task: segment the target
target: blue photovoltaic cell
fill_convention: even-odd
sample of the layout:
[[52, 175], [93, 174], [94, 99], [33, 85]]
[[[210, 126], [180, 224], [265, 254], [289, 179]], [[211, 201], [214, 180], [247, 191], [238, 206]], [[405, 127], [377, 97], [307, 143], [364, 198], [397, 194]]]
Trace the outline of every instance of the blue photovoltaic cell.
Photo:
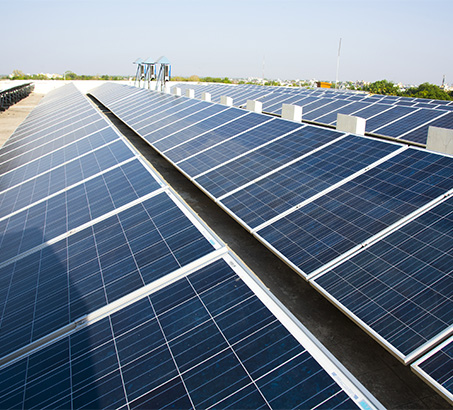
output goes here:
[[114, 166], [134, 156], [131, 150], [123, 141], [120, 140], [76, 159], [19, 185], [0, 194], [0, 218], [17, 211], [62, 190], [67, 188]]
[[[366, 107], [350, 114], [367, 120], [374, 116], [384, 112], [392, 108], [391, 106], [384, 104], [377, 103], [371, 104]], [[366, 103], [369, 100], [365, 100]]]
[[[219, 197], [253, 180], [323, 145], [343, 135], [344, 134], [334, 131], [308, 126], [298, 129], [300, 125], [294, 124], [293, 127], [298, 130], [288, 135], [235, 160], [224, 165], [208, 173], [196, 178], [196, 182], [215, 197]], [[288, 133], [288, 128], [286, 127], [280, 131]]]
[[34, 177], [55, 167], [59, 166], [80, 156], [96, 149], [119, 138], [119, 135], [110, 128], [106, 128], [87, 137], [76, 141], [62, 148], [35, 159], [21, 166], [20, 156], [17, 164], [15, 159], [10, 163], [11, 171], [2, 174], [3, 168], [3, 164], [0, 168], [0, 191], [4, 190], [21, 183], [26, 180]]
[[130, 121], [133, 125], [135, 130], [142, 136], [146, 136], [159, 128], [167, 125], [175, 121], [179, 118], [183, 116], [186, 111], [188, 114], [196, 112], [204, 106], [200, 101], [187, 99], [181, 97], [170, 102], [171, 107], [164, 111], [159, 103], [156, 107], [157, 113], [151, 116], [148, 114], [143, 115], [143, 118], [139, 120], [138, 117], [133, 117]]
[[[205, 133], [178, 146], [165, 152], [165, 154], [169, 159], [175, 163], [183, 160], [204, 150], [208, 149], [217, 144], [219, 144], [235, 136], [240, 133], [248, 130], [252, 127], [265, 123], [270, 120], [265, 116], [249, 112], [243, 116], [209, 132]], [[238, 108], [237, 112], [242, 112]]]
[[47, 128], [39, 132], [32, 132], [25, 138], [20, 139], [4, 147], [0, 151], [0, 162], [4, 162], [21, 153], [25, 149], [30, 150], [42, 145], [49, 141], [53, 140], [58, 137], [68, 134], [74, 133], [74, 131], [80, 129], [94, 122], [99, 121], [103, 123], [104, 128], [107, 124], [100, 116], [100, 115], [94, 111], [83, 112], [80, 114], [75, 114], [64, 121], [52, 127]]
[[305, 273], [309, 274], [397, 221], [453, 188], [453, 159], [424, 151], [410, 148], [325, 195], [260, 230], [258, 234]]
[[146, 136], [146, 140], [153, 143], [152, 144], [157, 147], [155, 142], [160, 143], [167, 140], [169, 136], [179, 132], [185, 133], [187, 127], [193, 126], [195, 123], [206, 119], [206, 118], [219, 113], [227, 109], [227, 107], [225, 106], [216, 105], [205, 103], [205, 108], [201, 107], [198, 112], [196, 112], [188, 117], [182, 118], [171, 124], [158, 130], [151, 134]]
[[126, 404], [131, 408], [269, 408], [356, 408], [355, 404], [318, 363], [276, 319], [224, 261], [220, 260], [115, 313], [0, 371], [0, 408], [7, 408], [114, 408], [118, 408]]
[[[99, 118], [94, 121], [75, 130], [73, 130], [63, 135], [57, 133], [50, 138], [46, 138], [43, 144], [39, 142], [28, 144], [22, 147], [18, 147], [15, 151], [5, 155], [5, 162], [0, 164], [0, 173], [5, 173], [16, 167], [27, 164], [29, 162], [65, 146], [106, 128], [107, 126], [106, 122], [103, 119]], [[3, 156], [0, 160], [3, 160]]]
[[161, 152], [165, 152], [200, 135], [223, 125], [229, 121], [236, 119], [244, 115], [243, 111], [226, 107], [225, 110], [209, 118], [206, 118], [201, 121], [171, 135], [166, 138], [156, 142], [152, 145]]
[[335, 110], [327, 114], [317, 118], [316, 117], [314, 121], [318, 123], [325, 124], [330, 124], [335, 125], [337, 120], [338, 113], [347, 115], [355, 112], [363, 108], [369, 106], [365, 103], [361, 102], [354, 102], [347, 106], [342, 107]]
[[252, 228], [256, 227], [327, 188], [389, 154], [399, 148], [397, 145], [350, 135], [269, 176], [221, 200], [222, 204]]
[[306, 114], [303, 114], [303, 118], [304, 120], [313, 121], [318, 118], [318, 117], [326, 114], [329, 113], [334, 110], [337, 110], [346, 105], [350, 104], [350, 102], [342, 100], [335, 100], [325, 105]]
[[35, 205], [29, 208], [0, 221], [0, 263], [42, 244], [81, 225], [90, 221], [160, 188], [160, 184], [138, 160], [134, 160], [116, 168]]
[[404, 135], [402, 139], [409, 141], [418, 142], [416, 143], [426, 144], [428, 134], [429, 126], [433, 126], [443, 128], [453, 129], [453, 112], [445, 115], [423, 126]]
[[[157, 132], [157, 130], [165, 129], [169, 130], [173, 126], [177, 126], [178, 122], [188, 116], [195, 115], [201, 110], [206, 109], [211, 103], [196, 101], [198, 100], [190, 100], [191, 103], [190, 106], [175, 113], [159, 120], [147, 126], [145, 120], [142, 125], [145, 124], [145, 126], [137, 128], [137, 132], [151, 144], [156, 141], [169, 134]], [[171, 133], [171, 130], [166, 132]], [[200, 118], [199, 116], [194, 118]]]
[[292, 132], [296, 128], [292, 122], [274, 119], [226, 141], [218, 145], [202, 152], [191, 158], [178, 164], [181, 168], [190, 175], [197, 175], [233, 159], [275, 139], [277, 136], [281, 136], [287, 132]]
[[[399, 106], [395, 106], [389, 110], [375, 116], [366, 120], [366, 132], [373, 132], [377, 129], [394, 121], [408, 114], [413, 113], [416, 109], [409, 107]], [[361, 116], [358, 113], [357, 116]]]
[[[417, 364], [417, 367], [423, 371], [437, 383], [449, 392], [452, 399], [453, 396], [453, 338], [450, 338], [450, 341], [426, 359]], [[437, 387], [434, 383], [433, 387]]]
[[389, 136], [397, 138], [403, 134], [417, 127], [438, 117], [444, 113], [441, 111], [429, 109], [421, 109], [405, 117], [400, 120], [396, 121], [389, 125], [379, 129], [375, 130], [374, 132], [382, 135]]
[[389, 344], [406, 356], [443, 331], [453, 324], [453, 299], [453, 276], [451, 268], [451, 259], [453, 252], [453, 200], [449, 199], [419, 217], [345, 262], [317, 278], [315, 282], [327, 292], [336, 302], [341, 304], [360, 320], [376, 332]]
[[0, 357], [45, 335], [173, 271], [211, 252], [215, 249], [168, 196], [163, 193], [53, 244], [0, 269], [0, 309], [1, 315], [0, 342]]

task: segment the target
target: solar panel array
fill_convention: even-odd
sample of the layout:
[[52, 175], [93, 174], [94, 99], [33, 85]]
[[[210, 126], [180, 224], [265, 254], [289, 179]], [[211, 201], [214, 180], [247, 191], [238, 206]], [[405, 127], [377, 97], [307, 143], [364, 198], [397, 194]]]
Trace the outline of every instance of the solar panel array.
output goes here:
[[[381, 408], [380, 404], [284, 309], [253, 275], [170, 189], [130, 145], [73, 85], [67, 85], [48, 94], [0, 150], [0, 408], [74, 408], [187, 407], [278, 408], [327, 406], [331, 408]], [[168, 98], [168, 110], [182, 116], [197, 116], [199, 109], [216, 116], [224, 110], [200, 103], [196, 108], [190, 104], [181, 105]], [[128, 101], [132, 90], [119, 89]], [[160, 118], [155, 123], [163, 127], [169, 123]], [[133, 90], [145, 98], [149, 95], [140, 90]]]
[[366, 119], [366, 133], [380, 135], [417, 143], [422, 145], [426, 144], [429, 126], [453, 129], [453, 102], [449, 101], [402, 97], [385, 96], [326, 89], [288, 88], [280, 87], [268, 87], [245, 85], [236, 86], [216, 84], [202, 85], [180, 83], [174, 86], [183, 90], [194, 89], [196, 98], [201, 98], [203, 92], [212, 93], [212, 101], [220, 103], [220, 96], [224, 95], [232, 97], [235, 106], [244, 107], [248, 99], [261, 101], [263, 105], [263, 112], [278, 115], [282, 114], [282, 104], [291, 104], [301, 106], [303, 111], [302, 117], [304, 121], [336, 127], [337, 113], [352, 115]]
[[[284, 120], [229, 107], [201, 121], [199, 117], [183, 116], [172, 107], [198, 106], [200, 101], [153, 92], [143, 92], [129, 87], [130, 97], [119, 101], [115, 94], [127, 93], [128, 86], [104, 85], [91, 93], [179, 169], [247, 229], [401, 360], [408, 364], [453, 333], [451, 261], [453, 246], [449, 196], [453, 191], [453, 158], [420, 149]], [[139, 114], [152, 109], [154, 116], [145, 118]]]

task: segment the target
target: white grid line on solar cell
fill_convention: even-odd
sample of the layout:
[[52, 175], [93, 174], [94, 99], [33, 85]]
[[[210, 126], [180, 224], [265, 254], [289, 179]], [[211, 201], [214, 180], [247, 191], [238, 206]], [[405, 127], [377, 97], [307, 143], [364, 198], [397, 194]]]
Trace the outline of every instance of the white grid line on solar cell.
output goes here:
[[[238, 267], [237, 264], [230, 255], [224, 255], [223, 260], [229, 264], [233, 270], [246, 284], [264, 305], [265, 308], [269, 309], [272, 313], [302, 345], [311, 357], [320, 364], [322, 369], [328, 373], [334, 382], [336, 382], [359, 407], [366, 408], [383, 408], [336, 360], [325, 350], [292, 315], [282, 307], [268, 291], [258, 284], [256, 279], [252, 279], [250, 273], [244, 272], [246, 268]], [[279, 364], [277, 368], [281, 368], [292, 359], [304, 353], [302, 350], [294, 356], [283, 363]], [[256, 380], [261, 379], [270, 373], [265, 374], [252, 380]], [[220, 260], [221, 254], [214, 259]], [[187, 272], [184, 276], [188, 276], [192, 272]], [[114, 331], [111, 335], [115, 338]], [[236, 346], [242, 339], [235, 343]], [[73, 331], [67, 334], [75, 334]], [[246, 335], [245, 338], [249, 338], [250, 335]], [[190, 369], [184, 371], [186, 374]], [[137, 362], [139, 359], [132, 359]], [[211, 358], [206, 358], [204, 362]], [[198, 295], [197, 291], [194, 295]], [[113, 329], [111, 325], [109, 329]], [[18, 361], [17, 357], [14, 361]], [[121, 365], [121, 361], [117, 362]], [[111, 310], [109, 314], [113, 313]], [[215, 356], [219, 354], [218, 351]]]
[[412, 112], [408, 112], [408, 113], [393, 120], [372, 130], [371, 130], [368, 132], [374, 133], [378, 133], [379, 130], [392, 124], [398, 121], [415, 113], [420, 111], [420, 108], [419, 108], [417, 109], [416, 109]]
[[[78, 110], [76, 105], [76, 107], [67, 107], [67, 112], [63, 116], [61, 112], [53, 112], [48, 114], [44, 120], [39, 116], [40, 122], [44, 123], [39, 129], [36, 123], [38, 120], [29, 119], [28, 117], [24, 120], [23, 125], [19, 131], [19, 127], [15, 131], [7, 141], [4, 146], [7, 146], [14, 142], [22, 140], [24, 138], [28, 137], [29, 134], [35, 134], [44, 130], [47, 128], [52, 127], [77, 115], [81, 114], [80, 110]], [[84, 107], [86, 105], [84, 101], [81, 101], [79, 106]], [[77, 110], [77, 114], [73, 113]], [[52, 123], [48, 122], [52, 119]], [[88, 112], [88, 109], [84, 110]]]
[[[275, 120], [273, 118], [269, 118], [269, 119], [261, 123], [247, 129], [239, 133], [233, 135], [204, 149], [183, 159], [184, 160], [177, 161], [176, 164], [180, 164], [182, 162], [190, 159], [198, 155], [216, 147], [241, 135], [252, 130], [253, 130], [258, 127], [268, 123], [273, 120]], [[244, 116], [239, 117], [233, 120], [234, 121], [235, 121], [240, 118], [242, 118], [246, 115], [251, 113], [247, 112]], [[229, 122], [221, 125], [223, 126], [233, 121], [229, 121]], [[202, 134], [197, 136], [195, 139], [199, 137], [205, 133]], [[213, 131], [215, 129], [208, 131], [209, 132]], [[184, 143], [189, 142], [188, 140]], [[163, 152], [167, 152], [169, 151], [165, 151]]]
[[399, 154], [407, 149], [407, 147], [403, 146], [390, 154], [376, 161], [368, 166], [346, 178], [335, 184], [327, 188], [319, 193], [273, 218], [251, 230], [251, 233], [256, 234], [260, 230], [270, 225], [297, 210], [323, 196], [328, 193], [352, 180], [368, 171], [369, 170], [374, 168], [390, 159]]
[[[443, 385], [430, 374], [425, 371], [422, 367], [424, 362], [429, 360], [432, 356], [435, 356], [438, 352], [442, 350], [449, 345], [453, 343], [453, 336], [452, 336], [418, 360], [411, 365], [411, 370], [419, 376], [423, 380], [430, 385], [436, 390], [448, 401], [453, 405], [453, 392], [444, 387]], [[451, 377], [450, 379], [446, 381], [451, 381]]]
[[160, 106], [156, 108], [156, 113], [150, 116], [146, 116], [142, 119], [136, 122], [136, 117], [134, 112], [134, 121], [130, 120], [134, 127], [139, 130], [151, 125], [159, 121], [170, 117], [173, 115], [177, 114], [193, 105], [201, 105], [203, 101], [194, 101], [187, 99], [184, 97], [179, 97], [175, 105], [175, 101], [171, 101], [168, 105], [170, 106], [164, 109], [166, 104]]
[[[17, 147], [10, 151], [0, 155], [0, 165], [20, 156], [23, 154], [23, 150], [27, 148], [27, 145], [32, 145], [31, 150], [34, 150], [43, 146], [48, 143], [75, 133], [83, 129], [88, 126], [99, 123], [99, 126], [106, 121], [97, 115], [93, 115], [93, 121], [86, 124], [82, 124], [78, 129], [72, 129], [68, 131], [64, 134], [60, 135], [56, 138], [52, 138], [49, 142], [49, 137], [52, 137], [52, 135], [47, 135], [37, 139], [38, 140], [31, 141], [24, 145]], [[15, 156], [6, 158], [6, 155], [13, 155]], [[58, 130], [54, 130], [54, 134], [58, 133]], [[14, 154], [14, 151], [21, 151]], [[44, 140], [40, 142], [39, 140]], [[1, 157], [4, 156], [4, 158]]]
[[106, 106], [113, 111], [120, 113], [123, 118], [128, 121], [133, 118], [143, 116], [153, 111], [160, 106], [170, 105], [174, 101], [174, 97], [168, 95], [156, 94], [152, 93], [148, 93], [144, 95], [135, 95], [135, 99], [131, 102], [123, 101], [123, 103], [116, 106], [112, 104]]
[[58, 195], [68, 190], [83, 184], [100, 176], [112, 170], [122, 166], [137, 159], [136, 153], [135, 155], [128, 159], [111, 167], [100, 172], [87, 178], [76, 183], [52, 194], [28, 205], [11, 213], [0, 218], [0, 222], [8, 218], [26, 210], [33, 206], [34, 206]]
[[[173, 121], [158, 128], [152, 130], [152, 131], [145, 134], [144, 137], [148, 139], [152, 137], [154, 133], [166, 128], [166, 127], [170, 127], [174, 125], [179, 123], [181, 121], [188, 120], [186, 119], [196, 114], [200, 114], [201, 113], [205, 110], [209, 109], [211, 105], [207, 104], [204, 108], [197, 107], [200, 108], [199, 110], [182, 115], [175, 115], [176, 117]], [[174, 133], [179, 131], [174, 132], [156, 140], [157, 141], [152, 141], [153, 144], [166, 138]], [[186, 127], [183, 128], [183, 129], [194, 124], [193, 122]], [[209, 118], [211, 117], [209, 116], [203, 119]], [[171, 116], [167, 117], [165, 118], [171, 118], [169, 117]]]
[[[191, 127], [195, 127], [196, 125], [205, 121], [211, 119], [216, 116], [224, 113], [230, 109], [230, 107], [225, 106], [225, 109], [222, 110], [214, 113], [199, 120], [191, 123], [187, 125], [182, 128], [168, 134], [163, 137], [158, 139], [158, 140], [153, 141], [153, 145], [165, 140], [175, 134], [182, 132], [187, 129]], [[210, 132], [214, 129], [226, 124], [226, 122], [214, 127], [202, 133]], [[179, 144], [167, 149], [168, 150], [174, 148], [181, 144]], [[202, 135], [201, 133], [197, 136]], [[200, 111], [196, 113], [197, 115]], [[187, 139], [185, 142], [188, 141]], [[161, 151], [160, 148], [159, 151]]]
[[[308, 277], [309, 282], [313, 286], [328, 299], [333, 301], [343, 312], [362, 327], [389, 350], [392, 354], [406, 364], [410, 363], [417, 359], [427, 351], [453, 333], [453, 324], [452, 324], [411, 352], [406, 355], [399, 350], [382, 335], [377, 331], [372, 328], [373, 322], [366, 322], [360, 318], [346, 306], [330, 293], [317, 283], [317, 280], [328, 274], [330, 270], [353, 258], [370, 247], [396, 232], [413, 221], [427, 213], [453, 196], [453, 189], [447, 193], [435, 199], [429, 203], [398, 221], [367, 240], [346, 252], [339, 257], [312, 272]], [[406, 329], [402, 328], [398, 331], [402, 332]], [[428, 313], [427, 309], [421, 309]], [[381, 294], [384, 299], [385, 293]], [[397, 332], [392, 335], [397, 336]]]
[[405, 132], [398, 136], [398, 139], [404, 139], [404, 136], [420, 128], [430, 124], [432, 122], [439, 119], [440, 118], [445, 116], [448, 115], [449, 111], [445, 111], [445, 112], [439, 115], [439, 116], [429, 120], [428, 121], [424, 123]]
[[[217, 198], [216, 201], [221, 201], [227, 197], [236, 193], [241, 190], [262, 180], [273, 174], [278, 172], [311, 155], [345, 138], [347, 134], [342, 134], [337, 138], [326, 143], [290, 161], [254, 179]], [[293, 131], [279, 137], [240, 156], [246, 155], [250, 152], [257, 150], [262, 147], [287, 136], [288, 135], [300, 130], [301, 128]], [[204, 173], [199, 175], [200, 176], [206, 173], [210, 172], [214, 169], [219, 167], [216, 167]], [[232, 161], [237, 158], [235, 158], [230, 161], [224, 162], [226, 163], [220, 165], [220, 166]], [[194, 177], [195, 180], [198, 176]]]
[[226, 161], [217, 165], [212, 168], [201, 173], [191, 178], [191, 180], [194, 180], [225, 165], [245, 156], [260, 149], [269, 145], [295, 132], [296, 132], [305, 127], [306, 126], [301, 124], [300, 127], [272, 139], [268, 141], [238, 155], [234, 157], [232, 157]]
[[[84, 153], [67, 161], [61, 163], [45, 170], [33, 176], [7, 188], [3, 190], [0, 190], [0, 195], [30, 181], [37, 178], [41, 176], [49, 173], [59, 168], [63, 167], [76, 160], [87, 156], [104, 148], [116, 143], [120, 139], [119, 135], [116, 140], [109, 141], [103, 145], [99, 146], [92, 150]], [[131, 146], [126, 145], [130, 149]], [[136, 156], [136, 151], [133, 151]]]
[[[34, 132], [21, 139], [15, 141], [4, 147], [0, 148], [0, 158], [5, 155], [9, 154], [13, 151], [24, 147], [30, 144], [34, 144], [39, 140], [48, 138], [54, 134], [60, 132], [66, 128], [74, 126], [73, 118], [78, 117], [76, 122], [80, 122], [84, 123], [86, 119], [91, 117], [93, 122], [100, 118], [98, 113], [88, 110], [92, 113], [86, 117], [81, 114], [77, 114], [68, 119], [64, 121], [65, 123], [62, 127], [54, 126], [48, 127], [52, 129], [48, 133], [36, 136], [35, 134], [39, 134], [41, 131]], [[28, 140], [30, 141], [23, 141]]]
[[[251, 113], [247, 112], [243, 112], [237, 117], [222, 123], [216, 126], [193, 137], [173, 146], [172, 147], [162, 151], [164, 154], [183, 145], [192, 141], [198, 138], [219, 128], [227, 125], [234, 121], [235, 121]], [[229, 108], [229, 110], [233, 109], [234, 111], [234, 108]], [[225, 112], [224, 110], [223, 113]]]

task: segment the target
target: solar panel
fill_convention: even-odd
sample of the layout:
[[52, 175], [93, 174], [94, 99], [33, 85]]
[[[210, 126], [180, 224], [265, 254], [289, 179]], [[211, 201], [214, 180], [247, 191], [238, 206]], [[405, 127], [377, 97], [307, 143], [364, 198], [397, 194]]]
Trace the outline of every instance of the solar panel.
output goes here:
[[319, 198], [298, 209], [258, 231], [257, 236], [268, 244], [304, 276], [309, 275], [379, 232], [452, 189], [453, 159], [425, 151], [410, 148]]
[[413, 130], [408, 133], [404, 134], [403, 139], [409, 141], [418, 142], [416, 143], [426, 144], [428, 134], [429, 126], [433, 126], [443, 128], [453, 129], [453, 113], [447, 113], [447, 114], [436, 119], [427, 124]]
[[[8, 384], [0, 384], [0, 407], [52, 407], [65, 408], [100, 407], [187, 408], [229, 407], [236, 408], [312, 408], [321, 405], [331, 408], [380, 408], [379, 403], [369, 399], [346, 378], [343, 371], [312, 340], [299, 330], [294, 335], [276, 318], [285, 316], [276, 303], [256, 283], [247, 278], [231, 257], [225, 257], [196, 270], [161, 289], [152, 289], [148, 295], [121, 309], [117, 310], [82, 328], [0, 370], [0, 380], [8, 380]], [[285, 325], [294, 331], [295, 326], [288, 317]]]
[[50, 170], [74, 159], [82, 155], [84, 155], [105, 145], [119, 139], [119, 135], [110, 128], [106, 128], [87, 136], [79, 139], [63, 147], [32, 159], [28, 162], [19, 159], [13, 161], [7, 166], [3, 164], [0, 170], [0, 186], [2, 191], [10, 188], [42, 173]]
[[378, 129], [413, 112], [416, 109], [409, 107], [400, 106], [396, 106], [380, 114], [376, 115], [369, 119], [367, 119], [366, 126], [366, 132], [374, 132]]
[[30, 343], [131, 292], [211, 252], [215, 249], [172, 199], [162, 193], [64, 238], [33, 253], [28, 254], [1, 268], [3, 286], [1, 292], [3, 296], [0, 336], [0, 357], [25, 344]]
[[445, 113], [441, 111], [429, 109], [420, 109], [407, 116], [406, 116], [401, 119], [391, 123], [391, 124], [377, 129], [372, 132], [376, 132], [375, 133], [393, 137], [398, 138], [415, 128], [436, 119], [442, 115], [445, 115]]
[[100, 174], [91, 179], [85, 180], [73, 186], [68, 190], [49, 197], [19, 211], [4, 217], [0, 220], [0, 231], [2, 238], [0, 245], [0, 263], [4, 262], [45, 243], [50, 240], [104, 215], [161, 188], [161, 182], [147, 170], [137, 158]]
[[453, 403], [453, 337], [451, 337], [416, 362], [411, 366], [415, 373], [419, 375], [422, 379], [428, 383], [451, 403]]
[[[193, 157], [205, 152], [241, 135], [252, 128], [263, 124], [272, 120], [264, 116], [249, 112], [244, 115], [239, 116], [236, 120], [229, 122], [222, 126], [214, 129], [195, 138], [189, 140], [183, 144], [178, 145], [174, 148], [164, 152], [165, 156], [175, 163], [186, 161], [190, 163]], [[202, 166], [198, 173], [202, 172], [208, 168]], [[237, 110], [237, 114], [242, 114], [241, 110]], [[184, 168], [187, 164], [180, 164]]]
[[[234, 215], [253, 229], [277, 216], [346, 178], [367, 167], [374, 162], [397, 150], [399, 146], [350, 135], [331, 144], [285, 167], [260, 179], [248, 186], [221, 199], [221, 203]], [[319, 136], [324, 138], [337, 136], [342, 134], [328, 130], [318, 130]]]
[[[276, 170], [281, 166], [285, 166], [290, 162], [295, 160], [315, 149], [336, 139], [344, 135], [334, 131], [321, 129], [309, 126], [300, 127], [299, 125], [288, 122], [280, 124], [274, 135], [276, 138], [269, 143], [224, 164], [214, 170], [203, 174], [195, 179], [198, 184], [211, 195], [218, 198], [256, 179]], [[280, 138], [279, 134], [284, 135], [285, 131], [290, 133]]]
[[17, 211], [45, 198], [67, 189], [72, 186], [101, 172], [117, 165], [135, 156], [122, 140], [117, 140], [111, 144], [92, 151], [60, 166], [52, 169], [22, 183], [0, 193], [0, 218]]
[[441, 203], [344, 262], [313, 280], [315, 284], [325, 295], [362, 325], [398, 357], [407, 363], [431, 347], [438, 341], [452, 332], [453, 326], [452, 278], [451, 257], [453, 250], [453, 199], [448, 199]]

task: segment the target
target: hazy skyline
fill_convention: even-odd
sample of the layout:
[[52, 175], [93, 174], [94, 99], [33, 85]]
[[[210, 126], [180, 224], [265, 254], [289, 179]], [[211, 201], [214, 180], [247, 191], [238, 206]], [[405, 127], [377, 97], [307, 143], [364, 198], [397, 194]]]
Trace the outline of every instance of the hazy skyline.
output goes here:
[[190, 1], [118, 0], [0, 0], [4, 37], [1, 44], [0, 74], [10, 74], [15, 68], [28, 73], [63, 73], [68, 70], [81, 74], [134, 75], [136, 66], [131, 63], [139, 57], [157, 59], [163, 54], [172, 62], [172, 74], [180, 76], [262, 77], [263, 73], [266, 78], [335, 80], [339, 39], [342, 38], [339, 81], [357, 80], [374, 81], [383, 79], [414, 84], [429, 82], [440, 85], [444, 74], [448, 84], [453, 84], [453, 56], [451, 52], [453, 0], [194, 0]]

